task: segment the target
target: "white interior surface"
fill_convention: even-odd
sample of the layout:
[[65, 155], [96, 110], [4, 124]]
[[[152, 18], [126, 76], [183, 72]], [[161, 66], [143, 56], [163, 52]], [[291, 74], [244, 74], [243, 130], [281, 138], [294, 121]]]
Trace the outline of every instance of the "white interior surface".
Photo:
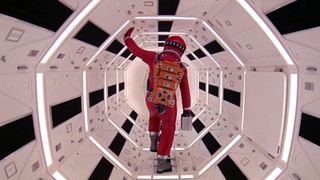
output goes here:
[[243, 133], [251, 139], [273, 156], [277, 156], [279, 153], [282, 137], [285, 111], [286, 99], [287, 83], [285, 75], [283, 73], [273, 72], [275, 73], [270, 72], [266, 73], [262, 72], [248, 72], [245, 77], [246, 82], [246, 86], [244, 118], [244, 124]]

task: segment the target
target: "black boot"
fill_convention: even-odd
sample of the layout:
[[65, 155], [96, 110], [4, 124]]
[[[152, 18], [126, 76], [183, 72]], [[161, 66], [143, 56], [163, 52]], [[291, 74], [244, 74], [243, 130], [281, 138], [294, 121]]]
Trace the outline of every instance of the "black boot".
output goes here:
[[171, 172], [172, 170], [171, 162], [170, 159], [164, 158], [165, 159], [161, 158], [158, 158], [157, 167], [157, 173]]
[[150, 151], [153, 152], [157, 152], [157, 148], [159, 140], [159, 135], [157, 134], [153, 134], [155, 135], [150, 135], [150, 142], [151, 140]]

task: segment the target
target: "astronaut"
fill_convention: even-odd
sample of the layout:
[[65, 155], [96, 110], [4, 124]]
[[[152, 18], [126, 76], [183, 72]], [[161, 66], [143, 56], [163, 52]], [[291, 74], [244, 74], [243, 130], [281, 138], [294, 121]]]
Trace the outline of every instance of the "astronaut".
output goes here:
[[134, 28], [132, 26], [125, 34], [123, 39], [126, 45], [131, 52], [133, 54], [138, 57], [149, 66], [150, 71], [147, 85], [146, 104], [149, 111], [149, 127], [151, 144], [150, 149], [151, 152], [157, 152], [157, 173], [169, 172], [172, 171], [170, 156], [170, 152], [173, 142], [176, 126], [177, 110], [175, 90], [179, 84], [181, 92], [183, 109], [183, 116], [190, 116], [190, 94], [186, 67], [181, 62], [181, 57], [186, 49], [186, 45], [183, 39], [178, 36], [172, 36], [166, 39], [163, 52], [159, 53], [145, 50], [138, 47], [134, 40], [130, 37]]

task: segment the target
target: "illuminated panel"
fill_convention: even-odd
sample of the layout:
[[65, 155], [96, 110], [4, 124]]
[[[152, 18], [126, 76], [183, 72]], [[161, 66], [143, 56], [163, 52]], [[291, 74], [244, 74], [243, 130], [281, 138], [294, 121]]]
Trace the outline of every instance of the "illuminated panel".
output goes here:
[[56, 0], [31, 0], [33, 1], [25, 0], [0, 0], [0, 13], [8, 15], [21, 20], [50, 30], [56, 32], [69, 17], [73, 12], [73, 11], [66, 6], [60, 2]]
[[33, 122], [33, 118], [32, 114], [30, 114], [19, 119], [4, 125], [0, 127], [0, 137], [2, 138], [0, 152], [0, 160], [1, 160], [10, 154], [27, 144], [35, 139], [34, 129]]

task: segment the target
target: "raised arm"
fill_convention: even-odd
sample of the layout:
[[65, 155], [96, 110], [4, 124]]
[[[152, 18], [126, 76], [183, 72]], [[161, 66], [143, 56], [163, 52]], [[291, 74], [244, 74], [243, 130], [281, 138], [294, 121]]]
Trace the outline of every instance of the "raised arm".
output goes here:
[[132, 26], [126, 33], [124, 37], [124, 41], [126, 46], [127, 46], [131, 53], [140, 58], [146, 63], [148, 64], [151, 63], [150, 61], [155, 59], [156, 53], [154, 52], [145, 50], [139, 47], [131, 37], [130, 37], [134, 28]]

